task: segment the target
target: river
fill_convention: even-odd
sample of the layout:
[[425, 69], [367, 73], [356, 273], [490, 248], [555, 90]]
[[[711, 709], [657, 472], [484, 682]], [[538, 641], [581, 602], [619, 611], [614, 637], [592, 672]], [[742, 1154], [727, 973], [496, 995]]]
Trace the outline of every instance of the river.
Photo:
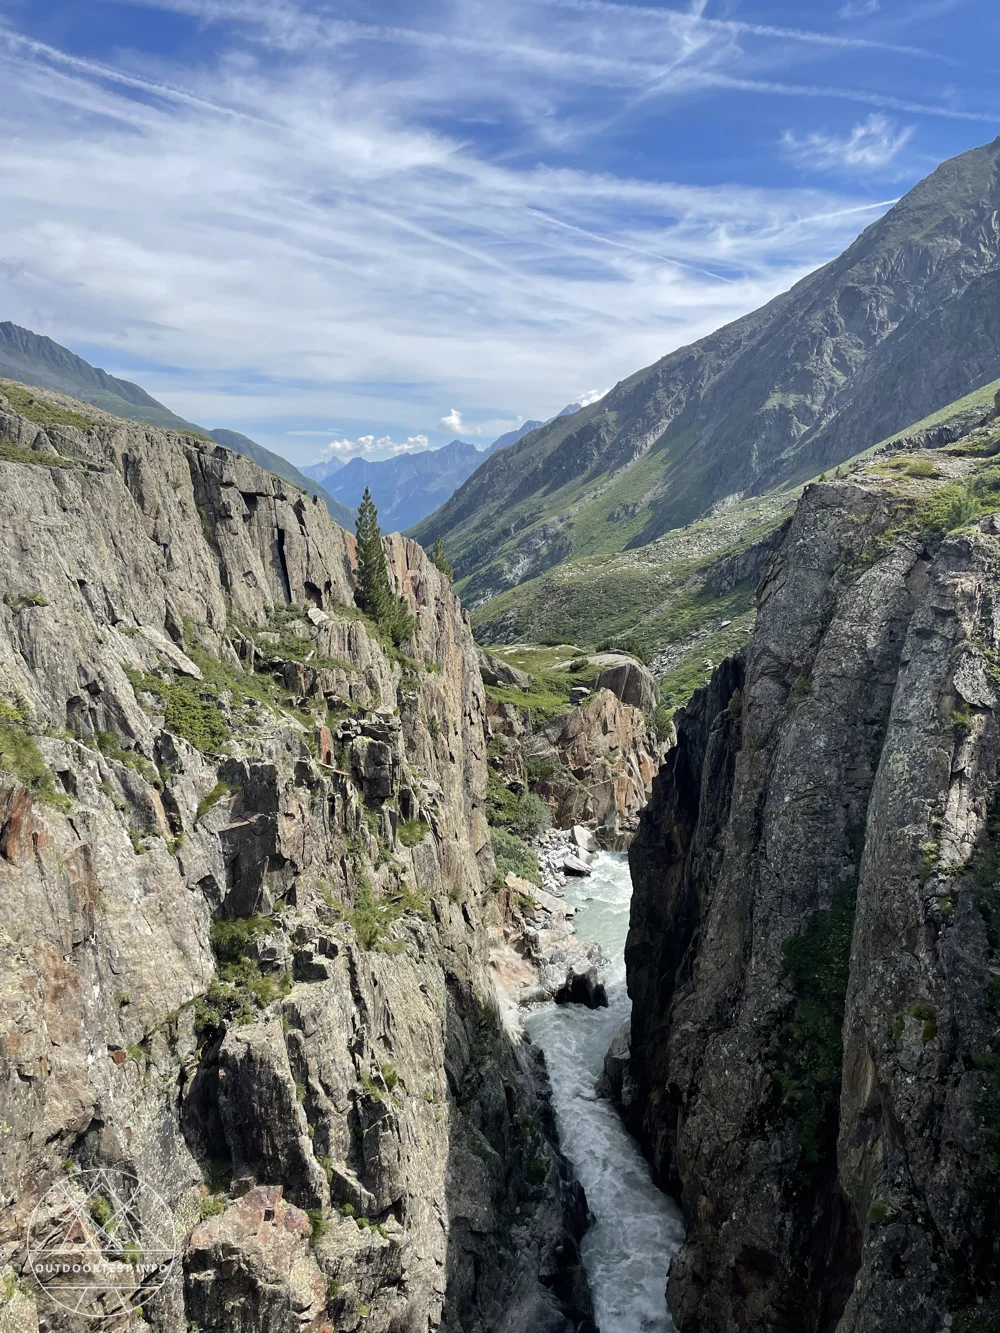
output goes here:
[[664, 1301], [668, 1261], [683, 1240], [683, 1224], [678, 1206], [654, 1186], [648, 1166], [635, 1140], [628, 1134], [613, 1106], [596, 1096], [593, 1085], [603, 1070], [603, 1056], [631, 1008], [625, 987], [624, 947], [628, 928], [631, 885], [626, 855], [599, 853], [590, 878], [569, 880], [566, 901], [577, 907], [576, 928], [579, 938], [600, 942], [610, 961], [607, 977], [609, 1008], [592, 1011], [578, 1005], [543, 1005], [528, 1013], [525, 1027], [546, 1054], [562, 1148], [585, 1189], [594, 1220], [581, 1247], [595, 1303], [595, 1319], [602, 1333], [670, 1333], [674, 1328]]

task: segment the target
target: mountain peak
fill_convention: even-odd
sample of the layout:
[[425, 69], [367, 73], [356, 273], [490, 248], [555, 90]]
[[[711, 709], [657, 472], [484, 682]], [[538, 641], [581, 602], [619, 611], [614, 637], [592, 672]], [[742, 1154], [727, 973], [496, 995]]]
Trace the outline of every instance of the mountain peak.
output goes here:
[[442, 536], [471, 601], [484, 599], [569, 557], [639, 546], [729, 500], [809, 478], [996, 377], [1000, 365], [1000, 148], [1000, 139], [944, 163], [859, 236], [847, 250], [762, 308], [633, 374], [595, 403], [560, 417], [483, 465], [440, 511], [421, 524], [415, 534], [424, 544]]

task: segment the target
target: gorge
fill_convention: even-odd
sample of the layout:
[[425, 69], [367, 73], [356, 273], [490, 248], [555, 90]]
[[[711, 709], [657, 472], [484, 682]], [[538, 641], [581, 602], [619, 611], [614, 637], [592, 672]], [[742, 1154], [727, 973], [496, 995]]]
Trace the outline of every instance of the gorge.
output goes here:
[[[158, 1333], [982, 1333], [1000, 1328], [1000, 384], [996, 383], [997, 142], [938, 171], [834, 264], [694, 352], [676, 353], [576, 415], [499, 450], [419, 532], [464, 532], [465, 590], [497, 599], [465, 610], [447, 568], [404, 535], [369, 535], [394, 619], [366, 600], [358, 537], [335, 524], [323, 499], [202, 433], [124, 418], [53, 389], [0, 381], [0, 1333], [147, 1325]], [[474, 496], [525, 463], [522, 529], [497, 497], [485, 529]], [[574, 467], [558, 523], [534, 504], [548, 451]], [[739, 419], [725, 393], [749, 358], [764, 407]], [[658, 469], [643, 512], [625, 513], [620, 487], [645, 458]], [[161, 1271], [143, 1262], [157, 1208], [170, 1217], [174, 1243]], [[936, 311], [951, 331], [976, 328], [966, 366], [955, 339], [932, 377]], [[580, 520], [614, 491], [615, 550]], [[517, 533], [533, 530], [538, 568], [518, 565]], [[654, 438], [685, 462], [678, 495]], [[712, 457], [689, 433], [708, 409]], [[767, 447], [758, 457], [742, 432], [756, 419]], [[773, 324], [773, 363], [756, 352]], [[912, 404], [900, 386], [927, 377]]]

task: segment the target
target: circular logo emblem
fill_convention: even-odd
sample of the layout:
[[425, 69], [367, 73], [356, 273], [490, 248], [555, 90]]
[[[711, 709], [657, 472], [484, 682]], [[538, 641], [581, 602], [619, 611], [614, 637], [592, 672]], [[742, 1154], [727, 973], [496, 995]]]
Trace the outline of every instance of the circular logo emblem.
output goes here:
[[84, 1317], [110, 1319], [129, 1314], [149, 1300], [166, 1283], [176, 1256], [176, 1234], [172, 1212], [162, 1198], [128, 1171], [113, 1169], [85, 1170], [57, 1181], [42, 1197], [31, 1215], [27, 1240], [27, 1258], [34, 1278], [54, 1303]]

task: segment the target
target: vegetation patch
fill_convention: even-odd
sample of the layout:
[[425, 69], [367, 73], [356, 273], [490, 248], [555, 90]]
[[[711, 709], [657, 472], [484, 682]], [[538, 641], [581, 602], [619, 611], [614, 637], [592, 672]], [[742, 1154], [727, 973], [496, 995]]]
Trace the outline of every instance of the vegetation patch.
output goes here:
[[[7, 399], [13, 409], [23, 417], [43, 426], [58, 425], [71, 426], [86, 430], [93, 429], [100, 424], [96, 419], [72, 410], [63, 408], [39, 396], [27, 386], [14, 381], [0, 380], [0, 391]], [[68, 465], [64, 462], [56, 465]]]
[[0, 698], [0, 768], [9, 772], [41, 802], [64, 811], [72, 807], [70, 798], [56, 788], [55, 780], [45, 763], [34, 736], [29, 728], [29, 713], [26, 705], [19, 700], [14, 702]]
[[356, 528], [357, 541], [356, 548], [358, 593], [361, 609], [370, 617], [396, 648], [412, 639], [418, 627], [418, 620], [408, 609], [403, 599], [394, 593], [390, 584], [384, 545], [378, 522], [377, 511], [367, 487], [358, 509]]
[[551, 814], [547, 805], [540, 797], [533, 793], [516, 794], [507, 788], [496, 773], [488, 773], [487, 799], [487, 818], [492, 827], [501, 828], [523, 839], [536, 836], [550, 826]]
[[414, 818], [400, 824], [397, 831], [397, 836], [402, 845], [408, 848], [415, 847], [423, 841], [430, 829], [429, 825], [419, 818]]
[[813, 914], [801, 935], [790, 938], [783, 946], [785, 977], [794, 997], [780, 1016], [763, 1063], [774, 1082], [776, 1109], [784, 1120], [793, 1122], [804, 1162], [811, 1168], [830, 1161], [836, 1145], [843, 1052], [842, 1032], [855, 908], [854, 892], [845, 890], [835, 897], [829, 909]]
[[355, 869], [355, 906], [346, 916], [362, 948], [392, 954], [401, 953], [405, 947], [404, 941], [391, 939], [389, 933], [393, 924], [410, 912], [426, 917], [429, 913], [428, 899], [420, 892], [401, 886], [381, 900], [376, 900], [369, 880], [356, 864]]
[[491, 844], [496, 865], [496, 887], [501, 886], [510, 872], [532, 883], [538, 887], [542, 887], [542, 879], [539, 858], [532, 848], [519, 837], [504, 828], [495, 827], [490, 830]]
[[220, 779], [206, 795], [199, 802], [196, 813], [195, 824], [199, 823], [206, 814], [220, 801], [228, 795], [240, 793], [242, 789], [237, 785], [233, 785]]

